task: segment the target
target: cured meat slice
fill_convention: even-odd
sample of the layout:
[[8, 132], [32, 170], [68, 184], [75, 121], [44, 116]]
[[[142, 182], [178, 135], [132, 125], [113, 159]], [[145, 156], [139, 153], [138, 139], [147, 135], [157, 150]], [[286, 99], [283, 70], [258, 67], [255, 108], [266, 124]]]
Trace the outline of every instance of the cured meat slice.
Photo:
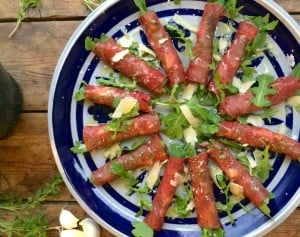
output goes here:
[[157, 161], [162, 161], [168, 158], [166, 151], [165, 153], [163, 142], [159, 135], [155, 134], [149, 141], [135, 150], [123, 155], [115, 160], [111, 161], [107, 163], [103, 166], [96, 170], [92, 172], [91, 179], [92, 183], [96, 185], [103, 185], [111, 182], [118, 179], [118, 175], [111, 172], [111, 164], [114, 162], [122, 164], [125, 170], [135, 170], [139, 168], [153, 165]]
[[143, 28], [147, 36], [149, 42], [155, 53], [157, 57], [161, 62], [162, 66], [166, 73], [171, 87], [185, 80], [185, 75], [183, 66], [181, 61], [171, 39], [164, 27], [160, 22], [158, 17], [156, 13], [152, 10], [148, 10], [148, 11], [142, 14], [139, 18], [139, 22]]
[[[251, 91], [247, 91], [247, 92], [225, 97], [223, 101], [219, 104], [219, 110], [220, 114], [224, 115], [228, 115], [232, 117], [232, 118], [236, 118], [240, 116], [260, 110], [261, 108], [251, 103], [251, 100], [255, 97]], [[275, 82], [270, 85], [270, 87], [276, 90], [276, 93], [271, 95], [266, 96], [266, 99], [270, 101], [271, 105], [276, 105], [286, 100], [290, 97], [294, 95], [296, 91], [300, 88], [300, 84], [299, 79], [293, 76], [284, 77], [278, 78]]]
[[197, 216], [197, 220], [198, 224], [201, 228], [214, 229], [223, 228], [219, 218], [217, 208], [216, 210], [216, 205], [213, 190], [213, 186], [210, 174], [208, 167], [208, 157], [206, 152], [203, 152], [192, 158], [188, 158], [189, 171], [192, 187]]
[[215, 140], [210, 148], [207, 150], [209, 157], [213, 159], [220, 167], [225, 173], [229, 180], [243, 187], [243, 195], [251, 201], [255, 206], [259, 207], [263, 205], [265, 201], [269, 196], [269, 192], [261, 183], [257, 177], [251, 176], [246, 168], [236, 160], [232, 154], [225, 146]]
[[87, 85], [85, 89], [84, 95], [85, 99], [87, 99], [93, 102], [93, 103], [105, 105], [112, 107], [114, 107], [114, 101], [117, 99], [121, 99], [125, 97], [130, 96], [136, 99], [137, 99], [139, 106], [140, 110], [141, 110], [145, 112], [149, 112], [150, 110], [149, 104], [151, 100], [151, 96], [149, 94], [139, 91], [129, 91], [113, 87], [102, 86], [88, 85]]
[[164, 223], [164, 219], [167, 211], [170, 205], [175, 194], [178, 183], [176, 180], [176, 176], [181, 174], [183, 172], [184, 162], [185, 160], [182, 158], [176, 158], [170, 157], [167, 164], [163, 177], [160, 183], [153, 199], [152, 204], [153, 209], [145, 216], [144, 222], [153, 229], [157, 231], [161, 230]]
[[300, 143], [284, 135], [277, 133], [265, 128], [257, 127], [250, 125], [242, 124], [238, 122], [222, 121], [219, 129], [216, 135], [225, 138], [236, 141], [243, 144], [246, 144], [252, 147], [261, 148], [268, 146], [271, 151], [284, 154], [288, 156], [294, 160], [300, 160]]
[[212, 54], [213, 40], [216, 28], [218, 22], [224, 14], [224, 7], [219, 4], [215, 3], [207, 3], [204, 8], [204, 10], [199, 26], [196, 36], [196, 42], [193, 48], [193, 58], [190, 62], [186, 74], [187, 80], [205, 85], [208, 83], [209, 73], [209, 66], [212, 60]]
[[231, 45], [223, 57], [222, 60], [218, 66], [212, 79], [209, 83], [209, 90], [214, 93], [219, 94], [216, 84], [215, 80], [219, 80], [220, 85], [226, 85], [230, 83], [235, 75], [240, 66], [245, 55], [246, 46], [254, 40], [259, 31], [258, 27], [252, 23], [245, 21], [241, 21], [240, 23], [234, 39]]
[[136, 80], [138, 84], [147, 89], [158, 94], [162, 93], [164, 83], [167, 77], [161, 72], [159, 70], [152, 67], [144, 61], [140, 59], [132, 54], [127, 50], [123, 48], [119, 45], [110, 37], [107, 41], [100, 41], [96, 43], [92, 50], [104, 63], [115, 69], [123, 74], [128, 77]]
[[115, 132], [108, 130], [108, 124], [103, 124], [95, 126], [85, 126], [83, 130], [83, 141], [86, 146], [87, 150], [90, 151], [103, 148], [110, 145], [123, 140], [135, 137], [148, 135], [160, 132], [160, 123], [158, 115], [154, 112], [149, 113], [140, 115], [140, 116], [133, 118], [131, 124], [127, 127], [126, 131]]

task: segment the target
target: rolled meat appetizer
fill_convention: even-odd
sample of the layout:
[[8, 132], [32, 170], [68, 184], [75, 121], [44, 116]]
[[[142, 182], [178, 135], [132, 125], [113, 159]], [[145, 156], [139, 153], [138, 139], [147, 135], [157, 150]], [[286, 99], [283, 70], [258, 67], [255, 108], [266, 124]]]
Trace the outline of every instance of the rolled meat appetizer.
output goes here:
[[252, 23], [245, 21], [241, 21], [233, 41], [231, 45], [223, 57], [222, 60], [218, 66], [211, 81], [209, 83], [209, 90], [214, 93], [219, 94], [216, 84], [215, 80], [218, 78], [220, 85], [226, 85], [231, 83], [244, 58], [246, 50], [246, 46], [253, 41], [256, 36], [259, 32], [258, 27]]
[[196, 211], [197, 217], [197, 221], [198, 225], [202, 228], [211, 229], [219, 229], [223, 227], [220, 221], [216, 207], [215, 199], [213, 191], [213, 186], [210, 174], [208, 167], [208, 157], [206, 152], [203, 152], [192, 158], [188, 159], [189, 172], [192, 185], [193, 194]]
[[162, 93], [164, 83], [166, 79], [164, 74], [158, 70], [152, 67], [144, 61], [140, 59], [132, 54], [127, 50], [123, 48], [119, 45], [110, 37], [107, 41], [100, 41], [96, 43], [92, 50], [103, 62], [128, 77], [136, 80], [138, 84], [147, 89], [158, 94]]
[[218, 142], [214, 141], [207, 151], [210, 158], [214, 160], [225, 173], [229, 180], [239, 185], [243, 188], [243, 193], [244, 197], [248, 198], [256, 207], [261, 207], [269, 197], [269, 193], [267, 189], [263, 186], [257, 177], [250, 175], [246, 167], [245, 167], [237, 161], [229, 150], [225, 146]]
[[176, 176], [182, 174], [184, 166], [185, 159], [181, 158], [176, 158], [170, 157], [166, 166], [165, 172], [156, 192], [152, 202], [152, 211], [148, 212], [144, 220], [145, 223], [154, 230], [159, 231], [161, 230], [164, 223], [164, 219], [167, 211], [170, 205], [175, 194], [178, 183]]
[[[225, 97], [223, 101], [219, 104], [219, 110], [220, 114], [224, 115], [228, 115], [232, 117], [232, 118], [236, 118], [242, 115], [255, 112], [263, 108], [254, 105], [251, 101], [255, 96], [250, 90], [246, 92]], [[265, 97], [271, 104], [270, 106], [279, 104], [295, 94], [295, 93], [300, 87], [300, 80], [293, 76], [288, 76], [286, 77], [282, 77], [274, 81], [270, 86], [272, 88], [276, 90], [275, 94], [268, 95]]]
[[108, 129], [108, 124], [103, 124], [95, 126], [85, 126], [83, 130], [83, 141], [86, 146], [87, 151], [91, 151], [103, 148], [123, 140], [135, 137], [148, 135], [160, 132], [160, 123], [158, 115], [154, 112], [149, 113], [141, 115], [132, 119], [132, 123], [127, 127], [126, 131], [122, 131], [118, 132], [110, 131]]
[[217, 3], [207, 3], [204, 8], [204, 10], [199, 26], [196, 36], [196, 42], [193, 48], [193, 58], [190, 62], [186, 74], [187, 80], [205, 85], [208, 83], [209, 71], [210, 73], [209, 65], [211, 64], [212, 58], [213, 39], [218, 21], [220, 20], [224, 13], [224, 7]]
[[102, 86], [88, 85], [85, 87], [84, 98], [96, 104], [100, 104], [105, 105], [112, 107], [116, 107], [114, 105], [114, 101], [117, 99], [121, 100], [121, 99], [126, 97], [129, 96], [134, 98], [138, 101], [139, 109], [145, 112], [149, 112], [150, 110], [149, 104], [151, 100], [151, 96], [149, 94], [139, 91], [129, 91], [113, 87]]
[[270, 152], [271, 151], [284, 154], [288, 156], [294, 160], [300, 160], [300, 143], [284, 135], [277, 133], [265, 128], [257, 127], [249, 125], [242, 124], [238, 122], [222, 121], [219, 129], [216, 135], [219, 137], [228, 138], [226, 139], [234, 140], [242, 144], [246, 144], [252, 147], [260, 148], [264, 148], [269, 145]]
[[91, 178], [91, 182], [96, 185], [103, 185], [111, 182], [118, 179], [118, 175], [112, 173], [110, 169], [113, 162], [116, 162], [122, 164], [125, 170], [135, 170], [142, 167], [152, 166], [156, 161], [162, 161], [168, 158], [167, 154], [164, 148], [163, 142], [159, 135], [155, 134], [149, 141], [135, 150], [125, 154], [115, 160], [111, 161], [107, 163], [103, 166], [96, 170], [92, 172]]
[[152, 10], [148, 10], [142, 14], [139, 18], [139, 22], [143, 28], [146, 34], [147, 38], [157, 57], [160, 61], [169, 81], [170, 86], [173, 87], [174, 85], [184, 81], [185, 77], [184, 69], [181, 61], [171, 39], [164, 27], [160, 22], [158, 17], [156, 13]]

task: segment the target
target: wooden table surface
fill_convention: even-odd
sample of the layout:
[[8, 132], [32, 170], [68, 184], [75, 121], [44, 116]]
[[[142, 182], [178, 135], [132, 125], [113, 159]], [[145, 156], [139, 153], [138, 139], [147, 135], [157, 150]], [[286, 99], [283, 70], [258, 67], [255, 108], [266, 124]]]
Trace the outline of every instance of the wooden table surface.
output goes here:
[[[18, 0], [0, 0], [0, 61], [18, 82], [23, 93], [24, 105], [20, 118], [11, 136], [4, 140], [0, 140], [0, 174], [4, 175], [9, 181], [11, 186], [15, 188], [17, 192], [27, 197], [46, 183], [51, 181], [53, 176], [58, 173], [49, 143], [47, 121], [47, 107], [49, 90], [53, 72], [61, 52], [72, 33], [80, 23], [90, 12], [85, 8], [80, 0], [43, 0], [43, 5], [40, 11], [33, 9], [29, 11], [30, 18], [24, 22], [13, 38], [8, 39], [8, 35], [15, 25]], [[61, 195], [58, 199], [49, 200], [41, 207], [46, 214], [50, 222], [50, 226], [58, 226], [58, 216], [61, 209], [65, 208], [71, 211], [80, 218], [87, 216], [71, 195], [67, 188], [63, 185]], [[297, 208], [285, 221], [266, 236], [271, 237], [293, 237], [300, 236], [300, 208]], [[300, 0], [275, 0], [299, 22], [300, 24]], [[102, 229], [102, 237], [113, 237], [108, 231]], [[49, 232], [49, 236], [57, 236], [57, 232]]]

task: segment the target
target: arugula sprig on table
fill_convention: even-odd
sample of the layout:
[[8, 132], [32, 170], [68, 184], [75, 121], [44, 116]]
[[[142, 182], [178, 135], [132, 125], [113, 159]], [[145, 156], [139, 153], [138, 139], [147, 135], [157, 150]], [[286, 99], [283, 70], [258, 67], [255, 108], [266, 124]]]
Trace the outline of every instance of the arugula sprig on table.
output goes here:
[[[48, 221], [45, 215], [42, 211], [38, 211], [37, 208], [47, 199], [51, 197], [55, 198], [59, 196], [60, 186], [63, 182], [62, 178], [59, 176], [55, 176], [52, 182], [48, 183], [41, 189], [37, 190], [35, 194], [27, 199], [23, 199], [16, 195], [16, 193], [11, 193], [6, 190], [0, 193], [0, 211], [0, 233], [10, 236], [23, 237], [23, 236], [30, 237], [37, 237], [35, 236], [46, 237], [47, 235]], [[11, 212], [12, 219], [8, 219], [7, 216], [1, 216], [1, 212], [3, 213], [3, 211]]]
[[16, 25], [9, 35], [8, 37], [10, 38], [14, 35], [21, 25], [21, 24], [27, 17], [26, 11], [29, 11], [30, 8], [36, 8], [41, 6], [41, 0], [20, 0], [19, 2], [19, 6], [17, 14], [17, 21]]

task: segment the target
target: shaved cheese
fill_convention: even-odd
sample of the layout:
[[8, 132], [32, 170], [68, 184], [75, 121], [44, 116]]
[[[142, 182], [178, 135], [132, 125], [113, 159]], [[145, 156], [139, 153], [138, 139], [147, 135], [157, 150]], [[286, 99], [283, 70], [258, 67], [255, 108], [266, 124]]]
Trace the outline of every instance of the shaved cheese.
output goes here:
[[118, 40], [117, 43], [124, 48], [129, 48], [132, 44], [134, 40], [133, 39], [131, 36], [132, 35], [126, 34]]
[[257, 115], [249, 115], [247, 118], [246, 122], [253, 125], [258, 127], [262, 127], [264, 125], [264, 121], [263, 121], [262, 117], [261, 117]]
[[147, 177], [146, 180], [146, 184], [149, 188], [150, 189], [151, 189], [152, 191], [153, 187], [158, 179], [161, 168], [167, 161], [167, 160], [163, 162], [157, 161], [155, 162], [153, 166], [149, 172]]
[[113, 62], [117, 62], [123, 59], [129, 52], [129, 50], [127, 49], [123, 50], [119, 52], [118, 52], [112, 57], [111, 61]]
[[184, 88], [183, 92], [181, 96], [181, 99], [186, 100], [190, 100], [195, 92], [197, 91], [198, 85], [196, 84], [191, 83], [187, 84]]
[[137, 99], [136, 99], [132, 97], [128, 96], [128, 97], [123, 98], [118, 105], [115, 110], [113, 114], [112, 113], [112, 118], [119, 118], [124, 114], [126, 114], [130, 112], [137, 104]]
[[164, 38], [159, 40], [159, 44], [161, 44], [165, 43], [168, 39], [169, 38]]
[[154, 57], [155, 59], [156, 55], [155, 52], [149, 48], [145, 46], [146, 45], [140, 43], [138, 46], [139, 57], [140, 56], [141, 56], [145, 53], [150, 55]]
[[240, 185], [233, 182], [230, 182], [229, 185], [230, 191], [236, 196], [242, 198], [244, 198], [243, 191], [243, 187]]
[[188, 21], [183, 17], [177, 14], [176, 13], [173, 17], [173, 19], [175, 22], [176, 23], [191, 31], [192, 32], [196, 33], [198, 29], [198, 27], [190, 22], [191, 21]]
[[223, 171], [222, 170], [213, 160], [209, 160], [209, 166], [208, 164], [210, 174], [212, 178], [212, 179], [217, 186], [221, 189], [221, 188], [218, 183], [217, 180], [216, 176], [217, 177], [219, 175], [223, 175]]
[[240, 93], [244, 93], [249, 90], [251, 86], [256, 82], [254, 81], [248, 81], [244, 83], [238, 78], [236, 77], [234, 77], [232, 83], [233, 86], [237, 88], [238, 88], [238, 89]]
[[113, 145], [106, 148], [101, 149], [100, 152], [101, 156], [105, 157], [103, 158], [113, 159], [121, 156], [122, 150], [119, 144], [117, 143], [113, 144]]
[[184, 177], [180, 174], [176, 172], [174, 176], [174, 179], [170, 181], [171, 186], [176, 187], [180, 184], [181, 184], [185, 181]]
[[218, 45], [220, 53], [223, 55], [225, 52], [225, 51], [229, 45], [229, 41], [228, 43], [227, 39], [222, 37], [223, 38], [220, 38], [218, 43], [219, 43]]
[[197, 141], [197, 133], [193, 127], [191, 126], [185, 129], [184, 130], [183, 132], [184, 138], [186, 142], [191, 144], [194, 145], [195, 145], [195, 144]]
[[294, 96], [290, 97], [287, 101], [288, 104], [293, 107], [299, 107], [300, 105], [300, 96]]
[[189, 211], [194, 209], [195, 207], [195, 205], [193, 200], [191, 200], [186, 207], [186, 211]]
[[187, 105], [181, 105], [180, 108], [181, 111], [184, 116], [190, 124], [194, 127], [195, 127], [199, 126], [201, 122], [200, 123], [200, 119], [196, 118], [192, 113], [190, 109]]

